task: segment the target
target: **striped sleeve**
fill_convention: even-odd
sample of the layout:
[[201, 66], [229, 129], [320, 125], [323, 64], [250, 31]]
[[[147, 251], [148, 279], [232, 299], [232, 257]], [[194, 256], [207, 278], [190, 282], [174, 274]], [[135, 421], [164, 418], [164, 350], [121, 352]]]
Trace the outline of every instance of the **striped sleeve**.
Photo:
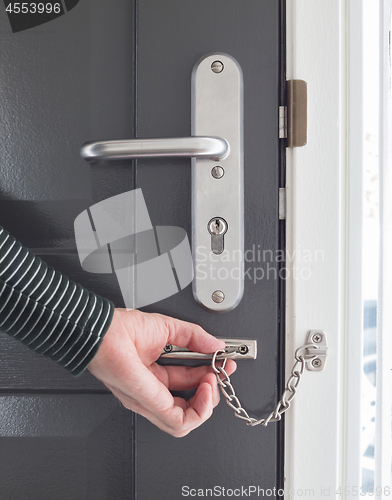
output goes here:
[[0, 225], [0, 331], [5, 332], [38, 353], [48, 356], [75, 376], [81, 375], [95, 355], [112, 320], [114, 307], [111, 302], [83, 288], [52, 268], [24, 247], [4, 229]]

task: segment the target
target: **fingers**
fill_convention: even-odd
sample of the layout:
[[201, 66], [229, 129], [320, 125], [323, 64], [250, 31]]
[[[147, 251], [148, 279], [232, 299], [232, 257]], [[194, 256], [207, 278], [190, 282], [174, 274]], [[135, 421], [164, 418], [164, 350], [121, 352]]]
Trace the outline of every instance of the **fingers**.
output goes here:
[[[182, 424], [171, 433], [176, 437], [182, 437], [186, 435], [191, 431], [203, 424], [212, 414], [214, 408], [218, 405], [220, 398], [220, 394], [215, 374], [209, 371], [201, 380], [197, 391], [194, 397], [187, 402], [180, 398], [174, 398], [174, 403], [178, 409], [174, 409], [172, 413], [173, 421], [178, 417], [178, 410], [181, 409], [183, 413]], [[236, 363], [232, 360], [227, 360], [226, 371], [229, 375], [235, 371], [236, 367]]]
[[216, 378], [213, 373], [208, 373], [203, 378], [194, 397], [187, 402], [187, 407], [183, 414], [182, 426], [175, 435], [179, 437], [184, 436], [204, 423], [212, 414], [214, 409], [219, 402], [219, 391], [217, 385]]
[[218, 385], [216, 381], [216, 377], [215, 374], [213, 374], [214, 378], [215, 378], [213, 386], [212, 400], [213, 404], [213, 408], [214, 408], [219, 404], [220, 400], [220, 393]]
[[[230, 359], [228, 359], [225, 368], [225, 370], [228, 375], [230, 375], [235, 372], [237, 368], [237, 364], [234, 360]], [[222, 366], [223, 362], [221, 361], [220, 360], [217, 364], [217, 366]]]
[[[214, 407], [219, 403], [219, 392], [214, 393], [210, 382], [204, 381], [199, 388], [195, 396], [188, 402], [181, 398], [174, 398], [173, 405], [169, 411], [165, 412], [158, 412], [154, 409], [144, 406], [126, 394], [111, 386], [107, 386], [126, 408], [139, 414], [147, 419], [162, 430], [176, 437], [183, 437], [206, 421], [211, 415]], [[215, 383], [215, 391], [218, 390]]]
[[[229, 376], [236, 371], [237, 367], [237, 363], [233, 360], [232, 359], [228, 359], [226, 364], [225, 369], [226, 372]], [[221, 366], [222, 366], [222, 361], [220, 361], [217, 365], [218, 367]], [[222, 379], [223, 375], [221, 374], [220, 378]]]
[[213, 386], [207, 381], [203, 381], [198, 388], [195, 396], [189, 401], [179, 401], [176, 397], [176, 406], [173, 407], [166, 417], [167, 418], [166, 422], [171, 429], [170, 433], [175, 437], [183, 437], [204, 423], [212, 414], [214, 406], [213, 403]]
[[212, 414], [214, 406], [213, 403], [213, 387], [209, 381], [201, 383], [195, 396], [192, 398], [190, 407], [185, 411], [184, 422], [185, 431], [189, 431], [195, 429], [208, 419]]
[[[189, 366], [163, 366], [155, 363], [149, 367], [152, 372], [158, 379], [162, 383], [171, 390], [177, 391], [194, 389], [199, 385], [203, 377], [208, 373], [214, 373], [211, 366], [187, 367]], [[228, 360], [225, 369], [229, 375], [235, 371], [236, 367], [236, 363], [232, 360]], [[216, 365], [221, 366], [223, 362], [220, 362]]]
[[199, 385], [201, 379], [209, 372], [211, 372], [211, 367], [209, 366], [190, 367], [186, 366], [164, 366], [153, 364], [150, 368], [153, 372], [155, 376], [171, 390], [177, 391], [193, 389]]
[[[214, 408], [219, 404], [220, 396], [215, 374], [209, 371], [201, 380], [195, 396], [188, 401], [177, 397], [173, 398], [173, 408], [162, 415], [162, 422], [165, 428], [169, 428], [169, 433], [176, 437], [183, 437], [204, 423], [212, 414]], [[236, 366], [233, 361], [228, 367], [227, 372], [231, 373], [235, 370]]]
[[[127, 408], [135, 411], [145, 417], [164, 431], [176, 437], [183, 437], [199, 426], [208, 419], [219, 402], [220, 396], [215, 374], [207, 367], [199, 367], [195, 368], [188, 368], [189, 373], [196, 372], [200, 376], [199, 385], [195, 396], [188, 401], [178, 397], [173, 397], [165, 386], [154, 375], [151, 371], [146, 369], [147, 373], [143, 373], [143, 385], [149, 387], [148, 391], [142, 395], [138, 390], [137, 400], [129, 394], [125, 387], [121, 389], [108, 386]], [[234, 361], [228, 359], [226, 367], [227, 374], [231, 374], [237, 368]], [[159, 368], [183, 369], [188, 367], [160, 367]], [[202, 375], [206, 368], [207, 372]]]
[[[208, 377], [214, 377], [210, 380], [203, 380], [203, 384], [205, 382], [211, 383], [210, 384], [212, 388], [212, 405], [214, 409], [219, 403], [220, 399], [220, 395], [218, 386], [216, 382], [216, 378], [214, 381], [215, 376], [211, 373]], [[185, 399], [178, 397], [174, 397], [174, 405], [179, 407], [183, 409], [184, 413], [192, 404], [193, 398], [187, 401]]]
[[[92, 373], [105, 383], [126, 407], [144, 416], [161, 429], [175, 436], [184, 436], [207, 420], [211, 415], [214, 407], [219, 403], [219, 393], [216, 377], [210, 366], [193, 367], [177, 366], [160, 366], [153, 362], [160, 354], [164, 341], [202, 353], [211, 353], [225, 348], [224, 342], [213, 337], [197, 325], [158, 314], [144, 315], [140, 313], [132, 316], [134, 323], [128, 326], [128, 312], [126, 318], [123, 314], [106, 337], [105, 353], [91, 367]], [[197, 387], [196, 395], [188, 401], [173, 397], [169, 390], [185, 390]], [[232, 360], [227, 360], [226, 372], [231, 375], [237, 366]]]
[[107, 387], [118, 397], [125, 407], [142, 415], [162, 430], [176, 437], [183, 437], [206, 421], [211, 416], [214, 407], [219, 403], [219, 393], [215, 392], [217, 389], [215, 375], [209, 372], [204, 378], [197, 391], [195, 396], [188, 401], [181, 398], [172, 398], [172, 405], [166, 410], [156, 408], [155, 404], [151, 404], [145, 400], [143, 405], [140, 400], [136, 400], [122, 391], [110, 386]]
[[212, 353], [220, 349], [224, 349], [225, 345], [223, 341], [215, 338], [198, 325], [166, 316], [161, 316], [161, 319], [164, 321], [169, 333], [168, 343], [183, 347], [185, 347], [195, 352], [208, 353]]

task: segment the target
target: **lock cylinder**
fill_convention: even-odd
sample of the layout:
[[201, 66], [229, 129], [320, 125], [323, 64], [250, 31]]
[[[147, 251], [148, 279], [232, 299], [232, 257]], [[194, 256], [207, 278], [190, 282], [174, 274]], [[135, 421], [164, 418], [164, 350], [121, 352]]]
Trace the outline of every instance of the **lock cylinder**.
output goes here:
[[223, 253], [224, 247], [224, 236], [228, 229], [228, 224], [224, 219], [219, 217], [215, 217], [209, 221], [207, 226], [208, 230], [211, 235], [211, 250], [214, 254], [219, 255]]

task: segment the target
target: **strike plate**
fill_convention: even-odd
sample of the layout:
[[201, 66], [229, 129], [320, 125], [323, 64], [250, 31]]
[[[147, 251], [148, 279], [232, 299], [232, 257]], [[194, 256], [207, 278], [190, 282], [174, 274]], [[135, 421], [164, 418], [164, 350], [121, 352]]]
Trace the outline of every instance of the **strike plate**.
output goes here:
[[[223, 159], [216, 161], [204, 158], [192, 158], [192, 240], [194, 268], [193, 294], [198, 303], [209, 310], [223, 313], [231, 310], [238, 305], [243, 295], [244, 283], [244, 197], [243, 174], [243, 82], [242, 71], [236, 60], [227, 54], [216, 53], [204, 57], [195, 65], [192, 75], [192, 136], [214, 136], [223, 138], [229, 143], [229, 152]], [[212, 236], [208, 228], [210, 221], [217, 217], [227, 223], [227, 229], [223, 237], [223, 242]]]
[[328, 348], [326, 333], [322, 330], [311, 330], [307, 332], [306, 345], [310, 346], [306, 350], [305, 357], [308, 361], [306, 364], [307, 369], [310, 371], [322, 371], [325, 365], [327, 356]]

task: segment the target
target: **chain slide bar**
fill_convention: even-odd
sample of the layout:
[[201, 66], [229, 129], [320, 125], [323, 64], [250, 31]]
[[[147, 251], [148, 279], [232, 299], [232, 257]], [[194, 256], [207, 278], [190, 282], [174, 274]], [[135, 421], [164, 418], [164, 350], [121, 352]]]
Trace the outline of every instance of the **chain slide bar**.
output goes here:
[[[219, 338], [225, 342], [225, 349], [221, 351], [217, 358], [218, 360], [226, 358], [239, 359], [257, 359], [257, 341], [252, 339], [233, 339]], [[179, 359], [211, 359], [213, 354], [205, 354], [192, 351], [186, 348], [173, 345], [168, 343], [164, 348], [161, 354], [160, 358]]]
[[[245, 421], [247, 425], [252, 426], [261, 425], [265, 427], [271, 422], [277, 422], [281, 420], [283, 415], [290, 407], [295, 396], [304, 371], [305, 366], [309, 366], [309, 369], [320, 371], [324, 366], [328, 347], [327, 345], [325, 332], [317, 330], [312, 330], [307, 333], [307, 343], [295, 350], [295, 362], [292, 369], [281, 398], [276, 407], [267, 417], [259, 420], [249, 416], [247, 412], [242, 406], [235, 392], [229, 376], [225, 370], [226, 363], [228, 358], [224, 358], [222, 366], [215, 366], [220, 355], [224, 354], [226, 350], [219, 350], [215, 352], [212, 358], [212, 367], [215, 373], [222, 393], [226, 397], [226, 402], [234, 411], [236, 417]], [[320, 360], [320, 363], [314, 363], [315, 359]], [[222, 373], [223, 378], [219, 377]]]

